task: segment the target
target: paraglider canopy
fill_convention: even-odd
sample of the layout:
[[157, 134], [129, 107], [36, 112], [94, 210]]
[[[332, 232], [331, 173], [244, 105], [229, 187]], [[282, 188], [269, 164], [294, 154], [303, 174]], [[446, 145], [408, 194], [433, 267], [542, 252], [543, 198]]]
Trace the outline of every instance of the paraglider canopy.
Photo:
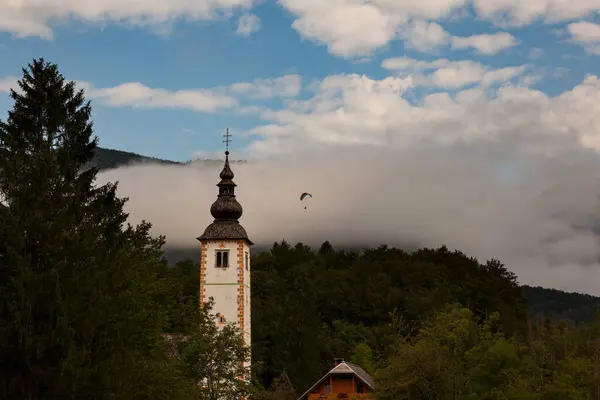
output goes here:
[[302, 193], [301, 197], [300, 195], [300, 200], [303, 201], [308, 195], [311, 199], [312, 197], [312, 195], [310, 193], [304, 192], [306, 193]]
[[[305, 192], [301, 194], [300, 199], [303, 203], [305, 200], [306, 199], [311, 198], [312, 200], [312, 194], [308, 193], [309, 192]], [[306, 206], [303, 208], [306, 209]], [[304, 204], [306, 204], [305, 202]]]

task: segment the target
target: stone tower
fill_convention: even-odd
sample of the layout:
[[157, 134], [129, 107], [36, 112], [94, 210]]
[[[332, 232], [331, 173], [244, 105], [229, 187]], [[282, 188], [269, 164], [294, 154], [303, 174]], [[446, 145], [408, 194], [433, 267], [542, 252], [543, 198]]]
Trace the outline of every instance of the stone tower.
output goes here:
[[[236, 185], [233, 181], [234, 175], [230, 167], [228, 157], [230, 151], [225, 151], [225, 163], [220, 175], [221, 180], [217, 185], [219, 189], [217, 198], [210, 208], [214, 220], [197, 239], [201, 244], [200, 277], [200, 303], [206, 303], [211, 297], [214, 302], [213, 312], [216, 316], [216, 325], [222, 325], [228, 322], [236, 323], [238, 327], [242, 332], [244, 344], [249, 347], [251, 343], [251, 308], [250, 251], [253, 244], [248, 237], [247, 233], [238, 220], [242, 215], [243, 209], [236, 199], [235, 192]], [[229, 134], [227, 133], [225, 142], [229, 143]]]

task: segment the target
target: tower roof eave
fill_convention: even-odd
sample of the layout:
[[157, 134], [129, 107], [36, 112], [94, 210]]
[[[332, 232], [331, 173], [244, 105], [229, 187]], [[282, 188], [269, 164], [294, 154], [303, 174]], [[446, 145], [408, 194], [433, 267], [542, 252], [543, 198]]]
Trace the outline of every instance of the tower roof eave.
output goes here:
[[238, 221], [231, 220], [225, 221], [216, 221], [216, 220], [208, 226], [202, 235], [196, 238], [198, 241], [215, 240], [244, 240], [250, 245], [254, 244], [249, 238], [246, 231]]

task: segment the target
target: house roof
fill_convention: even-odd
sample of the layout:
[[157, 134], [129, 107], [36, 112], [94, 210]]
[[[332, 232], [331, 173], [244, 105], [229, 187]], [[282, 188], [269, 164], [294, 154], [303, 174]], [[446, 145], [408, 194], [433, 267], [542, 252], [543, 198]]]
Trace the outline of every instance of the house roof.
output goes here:
[[367, 373], [364, 369], [357, 365], [349, 362], [342, 361], [336, 366], [332, 369], [320, 379], [303, 394], [299, 398], [298, 400], [301, 400], [307, 395], [316, 387], [331, 375], [340, 374], [353, 374], [360, 379], [372, 389], [374, 385], [374, 381], [370, 374]]

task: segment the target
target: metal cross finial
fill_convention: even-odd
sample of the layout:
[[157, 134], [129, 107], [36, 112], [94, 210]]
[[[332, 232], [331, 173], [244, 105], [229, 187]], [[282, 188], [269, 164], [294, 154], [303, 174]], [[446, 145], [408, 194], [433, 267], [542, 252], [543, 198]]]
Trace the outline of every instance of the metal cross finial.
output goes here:
[[224, 138], [223, 143], [227, 144], [226, 145], [226, 152], [228, 153], [229, 144], [231, 141], [231, 136], [233, 136], [229, 133], [229, 129], [227, 128], [225, 135], [224, 133]]

